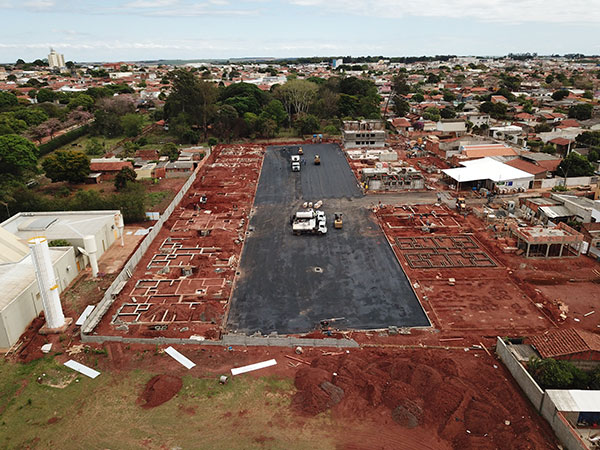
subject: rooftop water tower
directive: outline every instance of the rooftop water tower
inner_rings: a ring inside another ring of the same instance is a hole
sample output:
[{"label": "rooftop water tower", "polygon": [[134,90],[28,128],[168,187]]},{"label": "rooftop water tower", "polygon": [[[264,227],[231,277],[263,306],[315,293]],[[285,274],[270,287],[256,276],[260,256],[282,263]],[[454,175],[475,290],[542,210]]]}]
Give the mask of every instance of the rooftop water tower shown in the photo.
[{"label": "rooftop water tower", "polygon": [[58,290],[58,284],[55,276],[47,240],[45,237],[34,237],[27,242],[31,251],[31,256],[39,289],[46,320],[46,324],[44,328],[46,332],[59,331],[63,329],[70,323],[70,319],[65,319],[63,312]]}]

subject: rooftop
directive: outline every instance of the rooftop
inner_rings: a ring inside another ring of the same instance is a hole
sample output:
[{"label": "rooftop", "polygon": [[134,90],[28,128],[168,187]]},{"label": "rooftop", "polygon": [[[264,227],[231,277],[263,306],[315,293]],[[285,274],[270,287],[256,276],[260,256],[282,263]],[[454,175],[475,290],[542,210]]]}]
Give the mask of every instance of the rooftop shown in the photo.
[{"label": "rooftop", "polygon": [[[24,290],[34,282],[36,281],[32,259],[30,254],[19,262],[10,264],[0,264],[0,284],[2,287],[2,294],[0,297],[0,312],[9,304]],[[67,252],[73,250],[70,248],[50,248],[50,256],[53,264],[62,258]]]},{"label": "rooftop", "polygon": [[120,210],[108,210],[106,211],[55,212],[25,212],[19,213],[2,223],[0,223],[0,227],[21,239],[28,239],[35,236],[43,235],[50,241],[54,239],[79,239],[87,235],[95,235],[98,231],[104,227],[107,221],[113,222],[115,214],[120,214]]},{"label": "rooftop", "polygon": [[490,180],[497,182],[526,178],[532,178],[532,175],[528,173],[505,164],[488,157],[484,158],[461,162],[464,167],[445,169],[441,171],[458,182],[466,182],[478,180]]},{"label": "rooftop", "polygon": [[530,344],[534,346],[542,358],[551,358],[559,356],[565,356],[588,351],[600,351],[600,336],[594,333],[573,329],[566,329],[562,330],[552,331],[545,334],[533,336],[529,338]]}]

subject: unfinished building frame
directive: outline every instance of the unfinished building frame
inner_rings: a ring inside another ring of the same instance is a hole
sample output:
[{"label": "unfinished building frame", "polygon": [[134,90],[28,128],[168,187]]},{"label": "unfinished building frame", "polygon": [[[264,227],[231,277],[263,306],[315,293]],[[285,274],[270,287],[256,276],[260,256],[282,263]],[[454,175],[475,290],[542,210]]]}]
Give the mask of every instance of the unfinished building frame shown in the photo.
[{"label": "unfinished building frame", "polygon": [[511,226],[511,233],[517,238],[517,247],[523,251],[526,258],[557,258],[576,257],[580,256],[583,244],[583,235],[578,232],[564,223],[559,223],[557,227],[548,228],[543,226],[525,227]]}]

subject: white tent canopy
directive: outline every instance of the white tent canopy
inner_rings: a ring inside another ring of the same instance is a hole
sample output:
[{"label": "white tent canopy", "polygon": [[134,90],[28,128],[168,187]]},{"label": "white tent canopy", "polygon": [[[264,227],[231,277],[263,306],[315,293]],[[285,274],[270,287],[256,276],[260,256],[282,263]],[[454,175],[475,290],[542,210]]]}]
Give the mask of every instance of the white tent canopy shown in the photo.
[{"label": "white tent canopy", "polygon": [[522,179],[534,179],[533,175],[519,169],[507,165],[489,157],[461,162],[464,167],[445,169],[441,171],[459,183],[482,180],[490,180],[494,182],[501,182]]}]

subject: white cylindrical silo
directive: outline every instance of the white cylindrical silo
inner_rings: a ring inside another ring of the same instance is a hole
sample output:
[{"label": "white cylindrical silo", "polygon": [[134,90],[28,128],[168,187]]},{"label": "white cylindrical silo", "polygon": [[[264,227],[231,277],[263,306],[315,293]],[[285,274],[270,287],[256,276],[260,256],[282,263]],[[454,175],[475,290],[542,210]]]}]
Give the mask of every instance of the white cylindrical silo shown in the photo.
[{"label": "white cylindrical silo", "polygon": [[88,254],[89,259],[93,277],[97,277],[99,271],[97,257],[97,247],[94,235],[88,235],[83,238],[84,248]]},{"label": "white cylindrical silo", "polygon": [[121,213],[117,213],[116,215],[115,213],[115,224],[119,232],[121,240],[121,245],[123,248],[124,244],[124,222],[123,217]]},{"label": "white cylindrical silo", "polygon": [[47,240],[45,237],[37,237],[29,240],[28,243],[31,250],[31,255],[38,284],[46,321],[47,328],[52,329],[56,329],[65,325],[65,319],[60,301],[58,289]]}]

